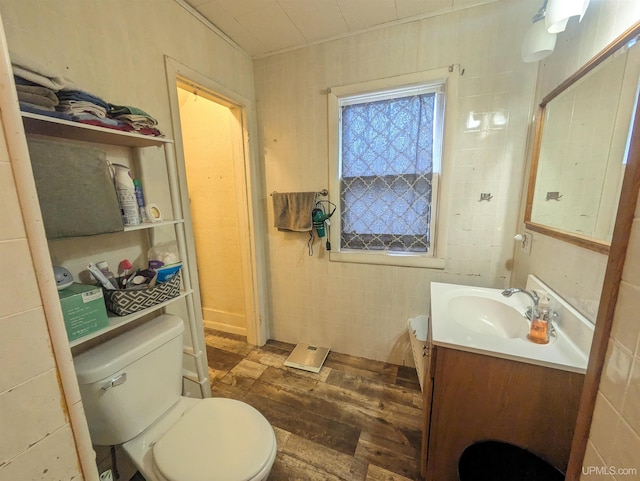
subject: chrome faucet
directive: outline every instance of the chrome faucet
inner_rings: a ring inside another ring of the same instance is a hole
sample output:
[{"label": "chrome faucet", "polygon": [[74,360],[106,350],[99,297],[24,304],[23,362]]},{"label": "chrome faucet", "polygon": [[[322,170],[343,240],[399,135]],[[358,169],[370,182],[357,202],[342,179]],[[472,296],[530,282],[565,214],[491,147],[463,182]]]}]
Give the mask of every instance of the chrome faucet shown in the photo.
[{"label": "chrome faucet", "polygon": [[531,298],[532,302],[532,306],[527,310],[525,315],[530,321],[534,315],[534,311],[538,305],[539,299],[538,294],[534,291],[529,291],[517,288],[508,288],[501,292],[502,295],[508,298],[517,293],[522,293],[527,295]]}]

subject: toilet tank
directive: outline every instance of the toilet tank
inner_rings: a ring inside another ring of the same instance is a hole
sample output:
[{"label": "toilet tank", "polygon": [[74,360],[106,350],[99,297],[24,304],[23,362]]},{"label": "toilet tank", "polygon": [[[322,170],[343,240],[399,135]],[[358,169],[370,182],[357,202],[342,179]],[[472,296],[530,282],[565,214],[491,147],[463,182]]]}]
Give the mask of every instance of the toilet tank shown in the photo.
[{"label": "toilet tank", "polygon": [[171,407],[180,397],[182,389],[182,358],[184,323],[179,317],[166,314],[158,317],[76,356],[74,362],[84,408],[93,445],[112,445],[124,443],[139,434]]}]

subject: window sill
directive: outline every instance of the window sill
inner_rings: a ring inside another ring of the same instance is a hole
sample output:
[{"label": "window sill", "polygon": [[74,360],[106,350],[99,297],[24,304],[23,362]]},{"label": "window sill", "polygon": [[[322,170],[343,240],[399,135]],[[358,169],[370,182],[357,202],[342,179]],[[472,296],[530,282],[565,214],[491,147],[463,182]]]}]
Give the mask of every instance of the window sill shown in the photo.
[{"label": "window sill", "polygon": [[381,265],[437,269],[445,269],[445,259],[418,254],[412,254],[381,252],[342,252],[330,252],[329,257],[330,261],[335,262],[342,262]]}]

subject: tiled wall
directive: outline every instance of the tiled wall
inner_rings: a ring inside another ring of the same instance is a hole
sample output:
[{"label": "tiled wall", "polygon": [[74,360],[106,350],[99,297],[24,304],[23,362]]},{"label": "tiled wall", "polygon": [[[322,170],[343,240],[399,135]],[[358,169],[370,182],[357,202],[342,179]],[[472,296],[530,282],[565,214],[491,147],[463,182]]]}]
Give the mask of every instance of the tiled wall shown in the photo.
[{"label": "tiled wall", "polygon": [[[601,480],[625,480],[638,479],[640,475],[640,353],[640,325],[637,314],[640,310],[640,212],[636,212],[636,217],[623,274],[623,280],[591,428],[590,437],[584,462],[582,479],[590,481]],[[535,233],[530,257],[517,251],[514,278],[517,284],[524,283],[528,273],[536,275],[591,319],[595,321],[608,257]],[[575,18],[570,21],[566,32],[559,34],[556,51],[540,63],[536,96],[538,101],[629,27],[640,19],[640,2],[621,0],[610,0],[605,2],[592,2],[581,24]],[[612,469],[633,469],[637,471],[621,471],[614,478]]]},{"label": "tiled wall", "polygon": [[[528,274],[535,274],[588,318],[595,322],[606,264],[606,256],[574,246],[534,232],[531,255],[527,255],[516,249],[514,274],[512,280],[515,285],[524,286]],[[640,19],[640,2],[624,0],[610,0],[591,3],[581,23],[576,17],[570,20],[566,31],[558,35],[557,45],[553,54],[540,62],[535,97],[537,106],[541,99],[623,32]],[[531,157],[531,137],[527,160]],[[524,213],[524,197],[520,211]]]},{"label": "tiled wall", "polygon": [[[525,145],[535,79],[535,66],[520,61],[520,45],[524,30],[539,7],[536,1],[507,0],[365,33],[254,61],[262,159],[267,192],[320,190],[328,187],[327,116],[327,88],[460,64],[465,72],[459,79],[459,96],[448,101],[457,107],[452,151],[445,152],[444,175],[450,183],[448,226],[440,235],[447,234],[446,269],[440,270],[330,262],[320,242],[315,243],[313,257],[308,255],[306,234],[277,232],[273,227],[271,206],[268,202],[271,332],[273,338],[290,342],[308,342],[332,347],[336,351],[397,363],[412,363],[406,332],[406,319],[429,311],[429,281],[440,281],[505,288],[509,282],[525,154]],[[490,202],[479,202],[480,192],[494,195]]]},{"label": "tiled wall", "polygon": [[58,380],[59,374],[50,343],[49,335],[18,200],[12,167],[5,143],[1,142],[0,151],[0,257],[4,274],[0,279],[0,375],[0,480],[57,479],[78,480],[82,478],[69,418]]},{"label": "tiled wall", "polygon": [[638,317],[640,310],[640,207],[636,213],[626,259],[608,347],[597,399],[583,467],[582,479],[591,481],[596,480],[623,480],[640,479],[640,324]]}]

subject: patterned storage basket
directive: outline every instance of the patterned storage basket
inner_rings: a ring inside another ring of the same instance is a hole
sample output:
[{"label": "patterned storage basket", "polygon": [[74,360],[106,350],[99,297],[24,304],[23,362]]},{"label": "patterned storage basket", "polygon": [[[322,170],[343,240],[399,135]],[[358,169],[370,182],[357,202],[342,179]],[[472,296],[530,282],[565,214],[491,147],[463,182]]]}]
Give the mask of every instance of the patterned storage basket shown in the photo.
[{"label": "patterned storage basket", "polygon": [[176,297],[180,294],[180,272],[169,280],[163,283],[159,283],[151,288],[136,290],[109,290],[103,289],[106,305],[108,310],[120,316],[128,315],[153,306]]}]

